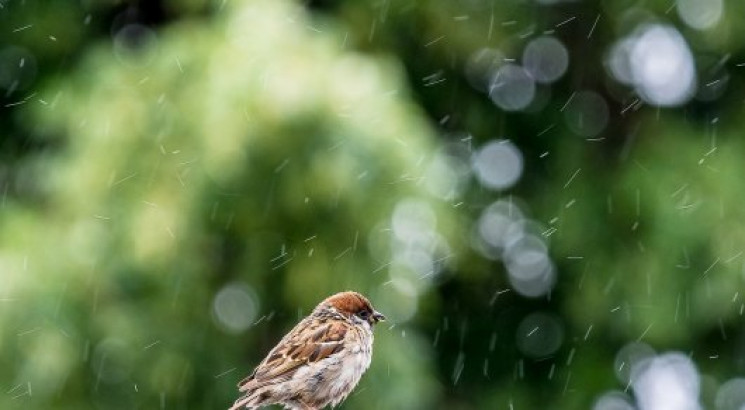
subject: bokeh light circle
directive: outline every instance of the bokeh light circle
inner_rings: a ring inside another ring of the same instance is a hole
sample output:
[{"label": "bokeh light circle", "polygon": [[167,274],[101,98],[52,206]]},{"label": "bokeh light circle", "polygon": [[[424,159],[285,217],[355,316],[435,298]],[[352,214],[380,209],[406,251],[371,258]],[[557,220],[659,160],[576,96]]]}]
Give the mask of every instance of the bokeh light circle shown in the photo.
[{"label": "bokeh light circle", "polygon": [[645,343],[639,342],[632,342],[627,344],[618,351],[615,357],[614,364],[614,371],[618,380],[625,385],[629,383],[633,368],[644,361],[654,357],[656,353],[654,349]]},{"label": "bokeh light circle", "polygon": [[427,202],[412,198],[407,198],[397,203],[394,209],[392,217],[392,227],[395,238],[405,244],[411,245],[414,244],[430,244],[434,238],[436,225],[437,222],[435,212]]},{"label": "bokeh light circle", "polygon": [[543,296],[549,293],[553,288],[556,282],[556,271],[553,262],[549,261],[549,262],[545,269],[536,276],[527,279],[513,274],[508,269],[508,281],[514,291],[523,296],[531,298],[535,298]]},{"label": "bokeh light circle", "polygon": [[636,409],[628,395],[618,391],[612,391],[604,394],[597,399],[593,405],[592,410],[634,410]]},{"label": "bokeh light circle", "polygon": [[496,190],[503,190],[509,188],[515,184],[521,176],[523,169],[523,157],[521,152],[513,143],[508,140],[491,141],[484,145],[472,158],[472,166],[478,179],[484,187]]},{"label": "bokeh light circle", "polygon": [[90,362],[91,369],[96,372],[96,377],[100,380],[106,383],[111,384],[121,383],[129,377],[133,369],[135,355],[124,340],[116,337],[109,337],[96,344],[93,350]]},{"label": "bokeh light circle", "polygon": [[567,49],[559,40],[554,37],[548,36],[533,39],[526,47],[523,53],[523,65],[526,69],[538,83],[549,84],[557,80],[564,75],[567,70],[569,63],[569,55]]},{"label": "bokeh light circle", "polygon": [[515,64],[505,64],[498,69],[493,75],[489,87],[489,95],[492,100],[497,106],[506,111],[519,111],[524,109],[532,102],[536,92],[536,87],[534,79],[531,76],[524,68]]},{"label": "bokeh light circle", "polygon": [[439,198],[447,200],[452,200],[458,197],[463,192],[470,170],[468,164],[460,158],[444,152],[437,152],[431,161],[425,172],[424,187],[432,194]]},{"label": "bokeh light circle", "polygon": [[698,410],[702,408],[699,403],[700,377],[694,364],[688,356],[680,353],[668,353],[646,360],[641,363],[632,370],[632,384],[636,401],[640,410]]},{"label": "bokeh light circle", "polygon": [[609,108],[604,98],[598,94],[592,91],[581,91],[576,93],[568,105],[564,113],[566,123],[570,130],[576,134],[583,137],[593,137],[603,131],[607,125],[609,120]]},{"label": "bokeh light circle", "polygon": [[228,333],[237,334],[242,332],[249,328],[253,323],[256,317],[259,306],[259,302],[257,296],[249,286],[243,283],[231,283],[226,285],[218,291],[213,301],[213,318],[220,327]]},{"label": "bokeh light circle", "polygon": [[525,317],[518,326],[516,333],[516,343],[519,350],[527,356],[534,358],[539,358],[548,356],[556,352],[562,345],[564,338],[564,330],[562,324],[555,316],[540,312],[536,312]]},{"label": "bokeh light circle", "polygon": [[114,36],[113,43],[114,54],[119,61],[124,64],[131,67],[143,67],[148,65],[154,60],[157,55],[157,49],[158,43],[155,31],[141,24],[128,24],[119,29]]},{"label": "bokeh light circle", "polygon": [[413,287],[408,287],[403,283],[398,282],[380,285],[373,293],[372,298],[375,302],[376,309],[385,313],[387,322],[391,324],[398,324],[406,322],[412,319],[416,314],[418,310],[418,298],[416,289]]},{"label": "bokeh light circle", "polygon": [[25,90],[32,84],[36,77],[38,68],[36,59],[34,55],[24,48],[15,46],[9,46],[0,50],[0,87],[10,91]]},{"label": "bokeh light circle", "polygon": [[661,106],[676,106],[687,102],[695,92],[696,76],[693,56],[686,42],[680,33],[674,27],[659,25],[649,25],[640,30],[630,51],[629,58],[631,73],[637,92],[648,103]]},{"label": "bokeh light circle", "polygon": [[551,261],[548,255],[548,249],[541,239],[532,235],[525,235],[507,248],[504,256],[509,274],[519,280],[524,281],[531,281],[542,277],[551,267]]},{"label": "bokeh light circle", "polygon": [[634,43],[633,39],[627,38],[623,38],[612,45],[605,57],[604,62],[606,69],[613,78],[619,82],[626,85],[633,85],[633,79],[631,69],[630,54]]},{"label": "bokeh light circle", "polygon": [[513,203],[504,200],[500,200],[486,207],[478,219],[477,227],[480,238],[490,247],[500,251],[505,247],[507,243],[517,240],[517,235],[522,235],[522,226],[517,222],[523,219],[522,211]]},{"label": "bokeh light circle", "polygon": [[705,30],[713,27],[720,21],[723,14],[724,8],[723,0],[677,0],[676,3],[678,15],[689,27],[699,30]]},{"label": "bokeh light circle", "polygon": [[735,378],[730,380],[729,380],[720,386],[716,394],[715,402],[716,410],[741,410],[745,409],[745,378]]},{"label": "bokeh light circle", "polygon": [[467,80],[471,86],[480,91],[485,92],[489,92],[489,84],[492,76],[504,62],[505,56],[499,50],[487,48],[482,48],[471,54],[465,64],[465,75]]}]

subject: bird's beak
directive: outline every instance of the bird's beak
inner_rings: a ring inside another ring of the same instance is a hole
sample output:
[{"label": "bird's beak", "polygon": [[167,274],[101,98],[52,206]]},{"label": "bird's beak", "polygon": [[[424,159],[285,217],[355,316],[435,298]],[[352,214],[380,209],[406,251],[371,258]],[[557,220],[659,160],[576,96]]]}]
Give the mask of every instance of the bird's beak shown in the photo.
[{"label": "bird's beak", "polygon": [[376,311],[376,312],[373,313],[372,317],[375,323],[376,323],[387,320],[386,319],[386,317],[382,314]]}]

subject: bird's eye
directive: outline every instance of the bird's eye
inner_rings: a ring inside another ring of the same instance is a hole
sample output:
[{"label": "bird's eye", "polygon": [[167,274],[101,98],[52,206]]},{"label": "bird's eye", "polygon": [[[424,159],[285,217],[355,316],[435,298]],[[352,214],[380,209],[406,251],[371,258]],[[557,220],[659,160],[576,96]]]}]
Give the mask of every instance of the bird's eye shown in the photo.
[{"label": "bird's eye", "polygon": [[369,317],[370,313],[370,312],[366,310],[362,310],[358,312],[358,316],[361,318],[366,320]]}]

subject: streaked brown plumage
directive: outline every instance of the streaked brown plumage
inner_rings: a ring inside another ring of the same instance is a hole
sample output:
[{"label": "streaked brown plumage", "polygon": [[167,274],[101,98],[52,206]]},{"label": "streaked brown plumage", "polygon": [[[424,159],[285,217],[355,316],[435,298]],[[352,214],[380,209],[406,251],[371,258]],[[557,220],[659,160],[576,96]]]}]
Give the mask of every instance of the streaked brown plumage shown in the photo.
[{"label": "streaked brown plumage", "polygon": [[244,394],[232,405],[231,410],[245,408],[252,409],[274,404],[283,405],[286,409],[301,410],[315,410],[330,405],[335,406],[345,399],[354,388],[371,362],[373,337],[372,325],[385,319],[383,315],[375,311],[369,301],[359,293],[349,291],[335,294],[321,302],[309,316],[305,318],[291,330],[256,368],[253,373],[238,383],[239,391]]}]

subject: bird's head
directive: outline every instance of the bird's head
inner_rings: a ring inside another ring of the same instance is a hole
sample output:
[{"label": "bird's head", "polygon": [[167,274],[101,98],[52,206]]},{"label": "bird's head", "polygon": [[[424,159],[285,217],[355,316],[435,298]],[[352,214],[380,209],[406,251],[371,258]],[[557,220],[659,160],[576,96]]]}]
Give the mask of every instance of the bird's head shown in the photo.
[{"label": "bird's head", "polygon": [[334,308],[340,313],[349,318],[359,321],[366,322],[373,325],[386,319],[384,315],[374,309],[369,300],[359,293],[352,291],[348,291],[335,294],[324,300],[319,306],[330,306]]}]

